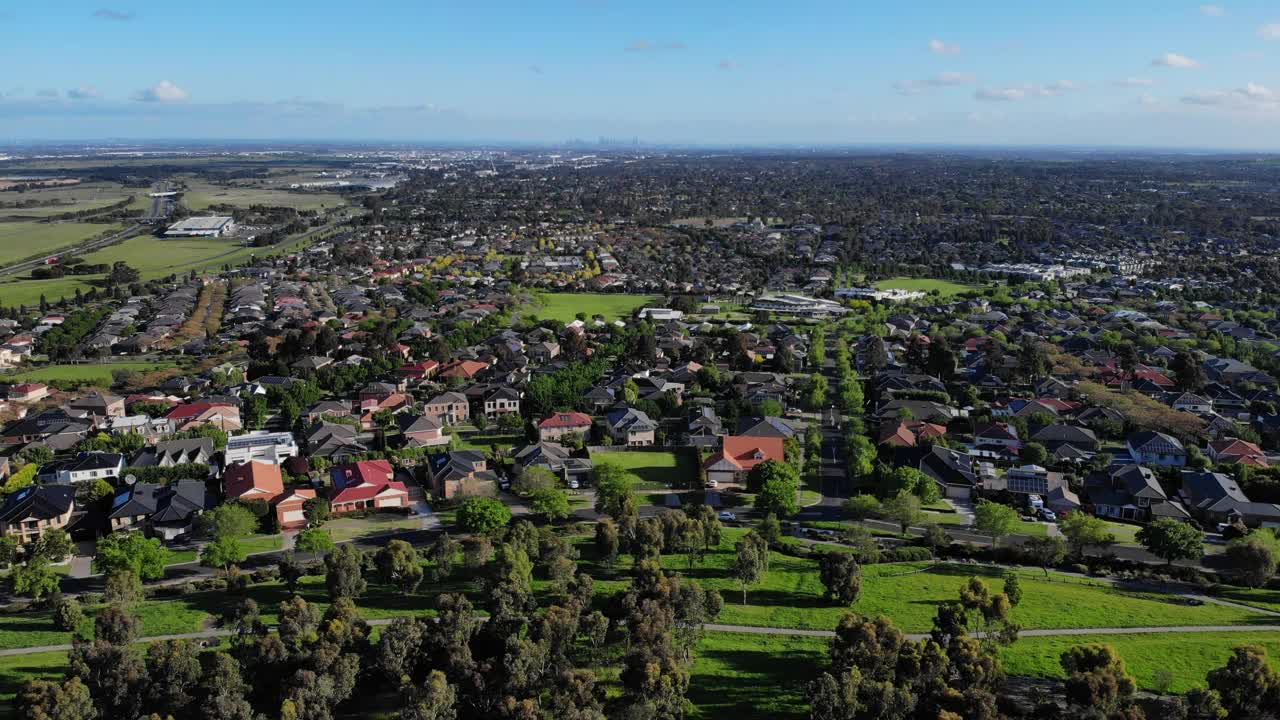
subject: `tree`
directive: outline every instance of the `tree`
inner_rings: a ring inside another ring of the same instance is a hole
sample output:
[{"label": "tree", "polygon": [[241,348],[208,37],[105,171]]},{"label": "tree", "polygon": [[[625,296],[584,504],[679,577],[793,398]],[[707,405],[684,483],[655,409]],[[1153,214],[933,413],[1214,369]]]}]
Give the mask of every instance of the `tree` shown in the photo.
[{"label": "tree", "polygon": [[799,511],[798,496],[798,483],[779,477],[774,477],[766,481],[757,494],[754,501],[754,507],[763,514],[770,514],[780,517],[789,517]]},{"label": "tree", "polygon": [[1185,559],[1197,559],[1202,557],[1204,534],[1189,524],[1169,518],[1160,518],[1142,527],[1137,533],[1136,538],[1149,552],[1163,559],[1170,565],[1176,560]]},{"label": "tree", "polygon": [[595,535],[595,547],[597,555],[601,561],[607,565],[613,565],[616,561],[620,546],[620,538],[616,524],[611,519],[603,519],[596,524]]},{"label": "tree", "polygon": [[331,599],[348,598],[357,597],[365,591],[367,585],[362,576],[363,555],[360,550],[351,544],[342,544],[326,555],[324,561],[326,569],[326,585]]},{"label": "tree", "polygon": [[1065,683],[1065,690],[1068,701],[1078,707],[1105,715],[1112,713],[1131,700],[1136,690],[1136,683],[1128,673],[1123,660],[1115,649],[1109,645],[1094,644],[1070,648],[1060,656],[1060,665],[1069,676]]},{"label": "tree", "polygon": [[306,573],[306,569],[293,550],[288,550],[281,554],[277,565],[280,576],[285,583],[290,593],[296,592],[300,580]]},{"label": "tree", "polygon": [[13,562],[16,555],[18,544],[16,536],[8,534],[0,535],[0,568],[8,567]]},{"label": "tree", "polygon": [[247,553],[237,538],[233,536],[224,536],[217,538],[204,546],[200,554],[201,564],[210,567],[217,567],[229,572],[232,567],[240,564],[246,559]]},{"label": "tree", "polygon": [[1081,511],[1075,511],[1068,514],[1058,522],[1059,529],[1077,556],[1083,559],[1088,548],[1093,546],[1104,547],[1115,542],[1115,536],[1108,531],[1106,522],[1099,518]]},{"label": "tree", "polygon": [[1047,577],[1049,567],[1058,565],[1065,559],[1066,549],[1064,541],[1058,537],[1030,537],[1022,547],[1023,553],[1037,565],[1041,567]]},{"label": "tree", "polygon": [[1048,452],[1044,445],[1036,442],[1028,442],[1022,449],[1020,455],[1022,461],[1028,464],[1044,466],[1048,458]]},{"label": "tree", "polygon": [[510,509],[503,503],[497,499],[486,497],[472,497],[464,501],[457,512],[457,519],[460,525],[469,532],[485,534],[492,534],[507,526],[512,517]]},{"label": "tree", "polygon": [[1176,354],[1170,365],[1176,387],[1180,390],[1186,392],[1199,392],[1208,381],[1203,368],[1189,351],[1181,351]]},{"label": "tree", "polygon": [[302,529],[295,538],[294,549],[298,552],[315,554],[320,553],[327,553],[333,550],[336,545],[329,533],[318,527]]},{"label": "tree", "polygon": [[1225,666],[1211,671],[1207,677],[1208,688],[1219,695],[1222,707],[1228,711],[1230,719],[1243,719],[1269,717],[1280,698],[1280,674],[1269,664],[1265,648],[1253,645],[1245,645],[1234,649],[1231,657]]},{"label": "tree", "polygon": [[394,585],[400,589],[403,594],[409,594],[421,583],[424,573],[417,553],[407,541],[395,539],[389,542],[376,552],[375,561],[380,580],[385,583]]},{"label": "tree", "polygon": [[126,569],[112,571],[106,577],[104,598],[108,603],[122,607],[128,608],[143,600],[145,596],[142,582],[134,572]]},{"label": "tree", "polygon": [[558,477],[545,467],[533,465],[522,469],[512,486],[512,491],[522,497],[529,497],[537,491],[544,489],[552,489],[558,486]]},{"label": "tree", "polygon": [[1232,541],[1227,547],[1226,558],[1230,566],[1245,585],[1256,588],[1266,584],[1276,574],[1278,542],[1275,535],[1268,530],[1257,530],[1244,537]]},{"label": "tree", "polygon": [[869,494],[853,496],[844,502],[843,507],[845,514],[856,520],[862,520],[879,516],[882,511],[882,503],[876,496]]},{"label": "tree", "polygon": [[66,632],[73,632],[77,630],[84,619],[84,615],[81,605],[75,598],[59,597],[53,608],[53,619],[55,627]]},{"label": "tree", "polygon": [[445,674],[438,670],[433,670],[421,686],[410,684],[405,685],[402,691],[403,703],[400,715],[401,720],[455,720],[456,716],[457,695],[455,689],[449,683]]},{"label": "tree", "polygon": [[739,582],[742,588],[743,598],[743,605],[746,605],[748,587],[759,581],[763,576],[766,568],[769,549],[766,541],[754,532],[749,532],[744,538],[736,544],[737,554],[732,569],[732,574]]},{"label": "tree", "polygon": [[60,585],[60,578],[53,570],[45,558],[37,554],[33,554],[26,562],[14,568],[10,572],[11,586],[13,594],[38,600],[48,595],[58,592]]},{"label": "tree", "polygon": [[633,488],[635,477],[615,463],[601,462],[594,467],[594,475],[596,494],[595,511],[609,516],[618,522],[625,516],[635,515],[637,511]]},{"label": "tree", "polygon": [[447,533],[442,533],[433,543],[428,550],[428,558],[433,565],[433,578],[437,583],[448,579],[452,574],[457,556],[461,548],[461,544],[455,540]]},{"label": "tree", "polygon": [[200,515],[198,524],[202,532],[216,540],[223,539],[236,539],[251,536],[258,528],[258,518],[246,507],[237,503],[225,503]]},{"label": "tree", "polygon": [[15,699],[19,720],[95,720],[98,714],[88,687],[77,677],[72,677],[60,683],[49,680],[28,680],[21,687]]},{"label": "tree", "polygon": [[568,517],[571,513],[571,507],[567,491],[557,487],[544,487],[534,491],[530,497],[530,509],[536,514],[541,515],[551,522]]},{"label": "tree", "polygon": [[877,453],[874,445],[870,439],[861,434],[852,434],[847,438],[846,453],[848,460],[847,472],[850,478],[855,480],[869,476],[874,472],[874,465]]},{"label": "tree", "polygon": [[899,524],[902,534],[906,535],[910,526],[919,524],[924,518],[924,514],[921,509],[921,503],[918,497],[910,493],[901,493],[884,501],[881,507],[882,516]]},{"label": "tree", "polygon": [[316,527],[322,524],[330,518],[331,514],[331,507],[328,499],[323,497],[315,497],[304,500],[304,516],[308,526]]},{"label": "tree", "polygon": [[819,562],[820,578],[825,590],[824,595],[829,602],[835,600],[839,605],[849,606],[855,603],[860,595],[862,579],[860,566],[854,554],[841,552],[829,552],[823,554]]},{"label": "tree", "polygon": [[757,464],[748,472],[747,481],[748,489],[752,492],[760,492],[769,480],[779,480],[787,482],[794,488],[798,488],[800,484],[800,478],[799,473],[794,466],[781,460],[767,460]]},{"label": "tree", "polygon": [[202,674],[202,670],[196,645],[188,640],[168,640],[152,643],[147,649],[145,661],[150,682],[147,685],[147,706],[160,716],[189,717],[188,710],[195,700],[195,692]]},{"label": "tree", "polygon": [[35,544],[33,553],[54,564],[62,562],[74,552],[74,546],[68,533],[63,528],[49,528],[44,531]]},{"label": "tree", "polygon": [[168,563],[169,553],[158,538],[147,538],[139,531],[112,533],[98,542],[97,550],[92,562],[92,568],[96,573],[108,574],[116,570],[130,570],[143,580],[161,579],[164,575],[164,567]]},{"label": "tree", "polygon": [[980,501],[975,508],[975,528],[981,532],[992,537],[992,547],[998,546],[1000,539],[1012,533],[1018,527],[1019,517],[1015,510],[1005,505],[989,501]]}]

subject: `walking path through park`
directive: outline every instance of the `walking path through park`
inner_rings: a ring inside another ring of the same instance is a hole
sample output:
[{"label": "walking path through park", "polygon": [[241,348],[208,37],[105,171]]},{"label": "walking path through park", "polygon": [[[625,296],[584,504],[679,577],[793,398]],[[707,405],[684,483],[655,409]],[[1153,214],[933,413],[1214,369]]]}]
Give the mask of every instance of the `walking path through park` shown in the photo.
[{"label": "walking path through park", "polygon": [[[1018,637],[1041,637],[1064,636],[1186,633],[1221,632],[1280,632],[1280,625],[1246,625],[1168,626],[1116,628],[1077,628],[1021,630]],[[707,631],[790,636],[831,638],[835,636],[835,631],[719,624],[706,624],[702,627]],[[200,632],[154,636],[137,639],[139,643],[158,642],[168,640],[200,640],[224,638],[234,634],[231,630],[213,629]],[[0,657],[16,656],[48,652],[69,651],[72,647],[71,643],[0,650]],[[370,627],[389,626],[395,619],[384,618],[366,621]],[[920,640],[928,638],[928,633],[905,634],[908,640]]]}]

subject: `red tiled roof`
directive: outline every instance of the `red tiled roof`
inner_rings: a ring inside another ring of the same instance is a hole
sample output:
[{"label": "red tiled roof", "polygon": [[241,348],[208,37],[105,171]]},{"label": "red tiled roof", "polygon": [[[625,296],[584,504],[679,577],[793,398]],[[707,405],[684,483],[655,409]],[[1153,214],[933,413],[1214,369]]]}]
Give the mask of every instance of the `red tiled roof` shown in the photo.
[{"label": "red tiled roof", "polygon": [[235,463],[226,468],[224,479],[227,498],[238,498],[253,490],[258,490],[268,501],[284,493],[282,472],[279,466],[271,463],[252,461],[247,463]]},{"label": "red tiled roof", "polygon": [[706,466],[710,466],[724,459],[744,470],[750,470],[758,464],[770,460],[785,460],[784,442],[783,438],[767,438],[747,436],[725,436],[723,440],[722,449],[708,460]]},{"label": "red tiled roof", "polygon": [[568,412],[553,414],[539,423],[539,427],[547,429],[588,426],[592,425],[592,419],[589,415],[579,412]]},{"label": "red tiled roof", "polygon": [[176,407],[169,412],[165,417],[171,419],[188,419],[197,417],[216,407],[223,407],[236,410],[235,406],[229,403],[214,402],[197,402]]}]

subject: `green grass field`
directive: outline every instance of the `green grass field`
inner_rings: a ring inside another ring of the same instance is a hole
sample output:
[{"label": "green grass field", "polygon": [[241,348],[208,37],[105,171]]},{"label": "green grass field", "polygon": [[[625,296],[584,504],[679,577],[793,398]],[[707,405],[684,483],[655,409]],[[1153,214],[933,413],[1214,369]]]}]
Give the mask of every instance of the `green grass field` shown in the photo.
[{"label": "green grass field", "polygon": [[[70,223],[9,222],[0,224],[0,265],[5,265],[34,256],[75,245],[107,231],[122,229],[118,224]],[[6,211],[0,210],[0,216]]]},{"label": "green grass field", "polygon": [[1116,648],[1125,660],[1128,670],[1137,680],[1140,689],[1158,690],[1157,672],[1163,668],[1172,674],[1172,692],[1182,692],[1205,685],[1205,676],[1211,670],[1223,666],[1235,647],[1247,644],[1261,645],[1266,648],[1272,665],[1280,669],[1280,633],[1240,633],[1202,633],[1041,637],[1023,638],[1001,652],[1006,672],[1013,675],[1053,678],[1065,678],[1059,662],[1060,655],[1071,647],[1094,643],[1108,644]]},{"label": "green grass field", "polygon": [[229,205],[246,208],[253,205],[288,207],[300,210],[317,210],[337,207],[346,203],[343,197],[331,193],[293,191],[278,188],[224,187],[199,183],[191,183],[193,189],[184,194],[182,204],[198,212],[213,205]]},{"label": "green grass field", "polygon": [[619,466],[635,475],[639,480],[635,489],[642,490],[663,489],[673,486],[686,487],[697,478],[697,469],[694,465],[691,457],[673,452],[618,451],[616,452],[597,452],[592,455],[593,462],[598,464],[606,462]]},{"label": "green grass field", "polygon": [[943,280],[899,277],[876,282],[875,287],[883,289],[897,289],[929,292],[938,291],[944,297],[971,290],[971,286],[964,285]]},{"label": "green grass field", "polygon": [[794,637],[712,632],[706,635],[696,650],[688,696],[695,706],[692,718],[750,720],[770,720],[776,718],[800,720],[808,717],[806,685],[829,665],[827,640],[813,637]]},{"label": "green grass field", "polygon": [[29,369],[14,373],[0,375],[5,381],[32,381],[36,382],[73,381],[108,386],[113,382],[112,371],[119,370],[127,370],[145,372],[172,367],[174,363],[129,361],[128,362],[76,365],[53,365]]},{"label": "green grass field", "polygon": [[568,293],[536,293],[538,304],[526,309],[540,318],[558,320],[568,323],[576,319],[577,313],[585,313],[589,318],[600,314],[605,320],[628,319],[633,311],[639,308],[657,304],[662,300],[660,296],[619,294]]}]

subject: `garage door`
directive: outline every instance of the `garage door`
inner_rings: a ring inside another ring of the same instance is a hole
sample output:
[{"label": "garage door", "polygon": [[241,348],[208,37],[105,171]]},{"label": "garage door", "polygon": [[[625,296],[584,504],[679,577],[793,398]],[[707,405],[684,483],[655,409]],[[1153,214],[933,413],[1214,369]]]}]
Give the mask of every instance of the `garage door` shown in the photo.
[{"label": "garage door", "polygon": [[285,511],[282,515],[282,522],[287,524],[297,522],[305,522],[305,512],[302,510],[291,510],[289,511]]},{"label": "garage door", "polygon": [[380,507],[399,507],[403,505],[403,498],[399,496],[387,498],[382,501]]}]

